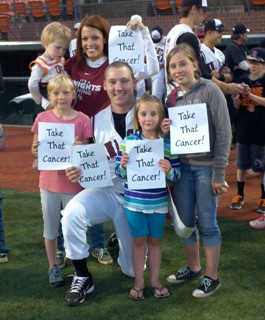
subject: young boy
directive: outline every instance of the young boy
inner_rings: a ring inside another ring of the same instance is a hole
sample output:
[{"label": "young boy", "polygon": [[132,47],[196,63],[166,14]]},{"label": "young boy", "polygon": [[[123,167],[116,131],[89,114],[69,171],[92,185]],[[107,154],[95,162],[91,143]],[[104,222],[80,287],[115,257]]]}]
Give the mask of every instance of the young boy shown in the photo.
[{"label": "young boy", "polygon": [[252,49],[247,57],[247,61],[249,65],[249,75],[241,78],[244,89],[243,95],[231,96],[234,102],[234,106],[238,109],[237,130],[237,155],[236,159],[237,175],[237,185],[238,193],[232,200],[230,207],[232,209],[241,209],[244,203],[244,189],[247,169],[251,169],[255,172],[261,172],[261,194],[260,207],[255,211],[265,214],[265,195],[263,178],[264,174],[262,166],[259,164],[263,163],[263,157],[265,150],[265,76],[265,49],[259,47]]},{"label": "young boy", "polygon": [[29,67],[31,71],[31,75],[28,82],[28,87],[31,94],[34,100],[37,104],[41,104],[44,109],[48,108],[49,102],[47,96],[47,85],[50,79],[57,74],[61,73],[65,73],[64,68],[65,61],[64,56],[67,49],[68,49],[71,38],[71,30],[67,27],[58,22],[52,22],[45,27],[42,32],[41,37],[41,41],[42,45],[45,49],[44,54],[40,56],[35,60],[30,63]]}]

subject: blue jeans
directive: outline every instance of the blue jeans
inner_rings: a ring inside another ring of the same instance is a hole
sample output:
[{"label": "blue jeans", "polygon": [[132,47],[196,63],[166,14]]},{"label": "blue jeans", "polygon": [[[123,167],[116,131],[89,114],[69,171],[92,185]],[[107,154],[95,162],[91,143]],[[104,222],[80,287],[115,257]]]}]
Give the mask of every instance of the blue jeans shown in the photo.
[{"label": "blue jeans", "polygon": [[0,253],[7,253],[9,252],[9,248],[8,247],[5,243],[5,241],[4,226],[2,213],[3,207],[3,200],[1,192],[0,193]]},{"label": "blue jeans", "polygon": [[[182,239],[183,244],[193,244],[198,241],[199,235],[202,238],[204,247],[210,247],[219,246],[221,243],[221,234],[218,226],[216,217],[218,202],[218,196],[214,195],[211,187],[212,173],[212,167],[198,166],[193,166],[185,164],[181,164],[180,170],[181,172],[181,177],[174,185],[174,200],[180,217],[184,224],[189,227],[197,227],[197,229],[188,239]],[[196,215],[198,218],[198,225],[196,225]]]},{"label": "blue jeans", "polygon": [[[104,229],[104,225],[105,224],[101,223],[88,228],[90,240],[91,241],[90,246],[91,249],[98,248],[105,248]],[[62,227],[61,222],[59,228],[58,232],[59,234],[57,238],[57,247],[58,251],[64,251],[64,240],[62,231]]]}]

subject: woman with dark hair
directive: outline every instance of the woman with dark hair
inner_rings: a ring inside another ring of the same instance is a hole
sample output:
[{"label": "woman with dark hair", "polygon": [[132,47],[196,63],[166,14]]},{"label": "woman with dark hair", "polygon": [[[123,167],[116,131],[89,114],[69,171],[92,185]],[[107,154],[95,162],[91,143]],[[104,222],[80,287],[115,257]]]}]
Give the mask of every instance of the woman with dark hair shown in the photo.
[{"label": "woman with dark hair", "polygon": [[[108,41],[110,26],[108,22],[101,16],[93,15],[95,16],[86,16],[81,22],[77,37],[77,49],[76,56],[71,58],[66,62],[65,69],[74,82],[77,95],[77,101],[75,109],[81,111],[91,117],[109,105],[110,101],[107,94],[103,88],[104,72],[109,63],[108,58]],[[149,78],[159,72],[159,67],[155,51],[148,28],[145,27],[140,16],[131,16],[131,20],[127,23],[127,27],[129,27],[133,30],[139,29],[143,38],[146,61],[144,70],[135,74],[136,80],[141,80]],[[138,81],[137,86],[137,94],[139,98],[144,92],[143,81]]]},{"label": "woman with dark hair", "polygon": [[76,110],[81,111],[91,117],[111,103],[103,87],[104,72],[108,64],[108,39],[110,27],[107,21],[102,17],[94,15],[95,16],[87,16],[82,20],[77,36],[77,49],[76,56],[69,59],[66,63],[65,68],[67,72],[71,77],[74,83],[77,94],[77,102],[75,106]]}]

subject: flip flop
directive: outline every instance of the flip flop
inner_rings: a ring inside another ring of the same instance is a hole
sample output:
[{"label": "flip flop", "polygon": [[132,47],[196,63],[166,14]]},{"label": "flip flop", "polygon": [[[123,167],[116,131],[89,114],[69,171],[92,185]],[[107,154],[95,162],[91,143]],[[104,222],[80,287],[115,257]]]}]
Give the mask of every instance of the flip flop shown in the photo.
[{"label": "flip flop", "polygon": [[133,300],[142,300],[144,299],[143,290],[145,289],[137,289],[133,287],[130,291],[133,291],[137,293],[137,296],[133,296],[130,294],[129,293],[129,298]]},{"label": "flip flop", "polygon": [[[166,288],[163,286],[159,287],[161,288],[155,287],[151,287],[151,292],[153,293],[154,297],[158,299],[162,299],[166,298],[170,296],[170,295],[169,291],[167,294],[163,294],[162,295],[162,290]],[[161,294],[157,294],[156,291],[160,291],[161,293]]]}]

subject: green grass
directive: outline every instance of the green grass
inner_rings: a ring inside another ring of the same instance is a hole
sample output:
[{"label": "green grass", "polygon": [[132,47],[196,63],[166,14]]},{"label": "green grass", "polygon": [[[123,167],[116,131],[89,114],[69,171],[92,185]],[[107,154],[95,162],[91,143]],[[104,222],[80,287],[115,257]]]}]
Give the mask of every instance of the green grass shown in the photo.
[{"label": "green grass", "polygon": [[[97,320],[109,319],[113,320],[134,319],[152,320],[156,319],[215,320],[241,320],[264,319],[265,310],[264,301],[264,279],[265,265],[264,242],[264,232],[250,229],[247,221],[237,221],[221,219],[219,221],[223,236],[223,242],[219,272],[222,288],[212,296],[205,299],[192,298],[191,294],[199,282],[192,282],[179,285],[168,285],[172,296],[164,300],[156,300],[147,289],[144,301],[131,301],[128,297],[129,290],[134,281],[126,277],[121,273],[117,263],[107,266],[100,265],[92,256],[88,260],[88,265],[94,277],[95,289],[94,293],[88,296],[84,303],[76,307],[67,307],[64,303],[64,296],[71,282],[71,278],[66,278],[66,286],[61,288],[51,288],[48,283],[47,272],[47,264],[42,235],[42,219],[39,195],[32,193],[3,190],[4,202],[4,216],[6,236],[6,241],[10,248],[9,262],[0,264],[0,319],[37,319],[54,320],[58,319]],[[179,240],[168,222],[165,228],[165,235],[163,241],[163,256],[161,274],[161,281],[166,285],[166,277],[180,267],[185,265],[182,248]],[[62,272],[65,277],[72,273],[72,265],[68,259],[67,266]],[[105,227],[107,237],[113,230],[112,223],[107,223]],[[117,247],[110,250],[113,257],[117,258]],[[147,288],[149,283],[149,269],[145,272]]]}]

